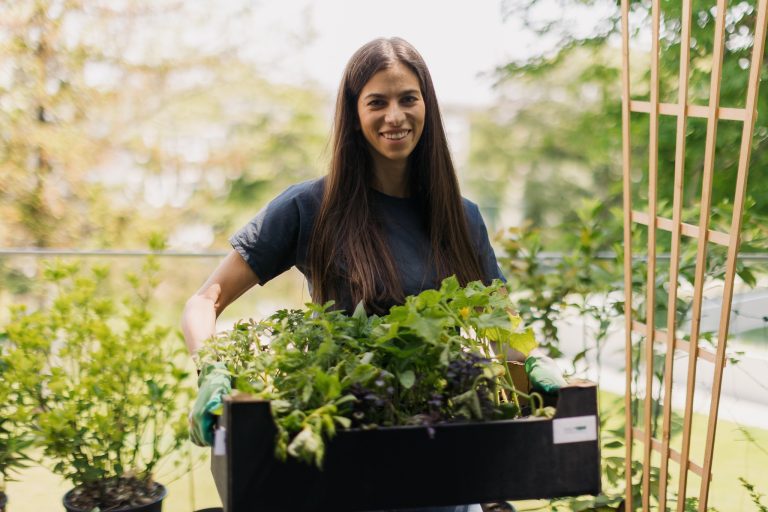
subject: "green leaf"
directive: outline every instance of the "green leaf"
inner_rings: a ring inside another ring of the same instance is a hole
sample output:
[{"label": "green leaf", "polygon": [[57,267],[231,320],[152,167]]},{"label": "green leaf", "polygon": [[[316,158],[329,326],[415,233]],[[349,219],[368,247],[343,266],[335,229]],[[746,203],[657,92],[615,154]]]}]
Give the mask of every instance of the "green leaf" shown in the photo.
[{"label": "green leaf", "polygon": [[514,419],[520,415],[520,408],[513,402],[507,402],[499,405],[499,413],[496,419]]},{"label": "green leaf", "polygon": [[453,275],[446,278],[442,281],[440,289],[440,293],[445,296],[450,296],[456,293],[460,289],[460,285],[457,278]]},{"label": "green leaf", "polygon": [[358,399],[353,395],[351,394],[347,394],[336,400],[334,403],[337,406],[352,402],[354,402]]},{"label": "green leaf", "polygon": [[491,313],[484,313],[476,317],[472,322],[477,329],[488,329],[497,328],[507,330],[512,330],[516,327],[511,324],[510,319],[506,312],[497,310]]},{"label": "green leaf", "polygon": [[351,426],[351,421],[349,418],[341,416],[334,416],[333,419],[340,425],[345,429],[349,429]]},{"label": "green leaf", "polygon": [[376,376],[380,370],[378,368],[372,365],[367,363],[363,363],[356,366],[347,376],[347,380],[351,383],[366,383]]},{"label": "green leaf", "polygon": [[353,313],[352,317],[356,320],[367,320],[367,316],[364,303],[362,299],[357,305]]},{"label": "green leaf", "polygon": [[451,348],[449,344],[446,344],[442,350],[440,354],[439,360],[442,366],[447,366],[449,365],[450,355],[450,348]]},{"label": "green leaf", "polygon": [[508,341],[508,346],[513,349],[522,352],[525,356],[529,355],[531,351],[537,347],[537,345],[532,328],[527,328],[523,333],[512,333]]},{"label": "green leaf", "polygon": [[411,370],[407,370],[398,374],[398,378],[401,385],[406,389],[410,389],[414,385],[415,381],[415,373]]},{"label": "green leaf", "polygon": [[301,399],[303,403],[308,404],[312,396],[314,389],[314,388],[311,382],[307,382],[304,386],[302,390]]},{"label": "green leaf", "polygon": [[437,290],[429,289],[422,292],[416,297],[415,302],[418,308],[420,309],[434,306],[439,302],[443,295]]},{"label": "green leaf", "polygon": [[477,392],[473,389],[471,389],[463,393],[452,398],[453,403],[457,405],[459,410],[458,412],[463,415],[468,419],[482,419],[482,410]]},{"label": "green leaf", "polygon": [[289,454],[308,463],[317,462],[322,459],[323,448],[324,444],[320,435],[309,426],[305,426],[301,431],[289,444],[287,449]]},{"label": "green leaf", "polygon": [[408,326],[416,333],[426,341],[430,342],[434,342],[438,340],[443,331],[442,327],[440,322],[434,319],[431,319],[420,316],[410,316]]}]

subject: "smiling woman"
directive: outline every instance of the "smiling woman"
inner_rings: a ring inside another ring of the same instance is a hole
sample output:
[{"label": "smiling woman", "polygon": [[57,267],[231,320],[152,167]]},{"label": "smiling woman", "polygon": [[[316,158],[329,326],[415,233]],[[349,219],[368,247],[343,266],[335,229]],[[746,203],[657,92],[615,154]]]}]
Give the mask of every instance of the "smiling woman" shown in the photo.
[{"label": "smiling woman", "polygon": [[[253,219],[230,239],[233,250],[186,304],[182,324],[189,349],[194,354],[205,340],[214,334],[216,317],[234,300],[255,284],[264,284],[295,265],[308,279],[313,302],[334,301],[336,308],[350,312],[360,303],[370,313],[386,313],[392,306],[404,303],[405,297],[439,287],[444,278],[454,275],[462,286],[477,279],[487,284],[501,276],[478,206],[462,197],[447,143],[434,87],[424,59],[410,44],[399,38],[373,40],[356,51],[346,66],[337,97],[333,136],[333,152],[329,172],[325,177],[292,186],[262,209]],[[221,404],[221,396],[229,392],[226,375],[215,368],[202,368],[200,392],[192,416],[195,442],[209,445],[212,439],[210,410]]]},{"label": "smiling woman", "polygon": [[333,156],[307,254],[308,275],[316,302],[333,301],[350,311],[361,300],[369,311],[382,313],[406,297],[437,286],[444,278],[454,274],[463,285],[473,280],[488,280],[501,276],[488,240],[486,229],[476,205],[462,198],[448,146],[432,79],[423,58],[410,44],[398,38],[373,40],[359,49],[347,64],[337,98],[334,132]]}]

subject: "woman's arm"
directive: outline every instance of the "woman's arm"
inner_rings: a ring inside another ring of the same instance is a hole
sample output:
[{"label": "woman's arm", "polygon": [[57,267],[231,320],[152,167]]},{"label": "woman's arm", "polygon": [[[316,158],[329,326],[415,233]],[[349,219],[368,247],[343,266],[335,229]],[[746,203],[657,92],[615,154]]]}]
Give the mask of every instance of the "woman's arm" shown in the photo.
[{"label": "woman's arm", "polygon": [[181,325],[188,351],[193,355],[199,350],[205,340],[215,334],[216,319],[225,308],[244,293],[259,282],[259,278],[251,268],[234,249],[222,261],[202,286],[186,303],[182,317]]}]

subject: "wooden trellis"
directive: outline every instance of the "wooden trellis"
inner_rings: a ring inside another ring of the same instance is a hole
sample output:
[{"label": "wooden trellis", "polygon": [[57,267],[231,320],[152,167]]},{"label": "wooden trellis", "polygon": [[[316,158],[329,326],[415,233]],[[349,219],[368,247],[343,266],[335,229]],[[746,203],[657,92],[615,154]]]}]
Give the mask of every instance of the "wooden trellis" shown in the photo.
[{"label": "wooden trellis", "polygon": [[[638,440],[642,447],[643,475],[641,489],[643,511],[649,511],[651,501],[650,474],[652,450],[660,454],[659,510],[666,511],[669,459],[680,465],[676,511],[684,511],[688,472],[700,475],[699,512],[707,511],[714,445],[738,250],[756,109],[758,88],[765,43],[767,0],[759,0],[754,31],[754,38],[745,108],[721,107],[719,103],[724,44],[726,0],[717,0],[712,69],[708,107],[688,103],[688,84],[690,53],[691,0],[682,0],[681,36],[678,99],[676,104],[659,103],[659,76],[660,0],[653,0],[650,98],[648,102],[631,100],[629,70],[629,0],[622,0],[622,123],[623,143],[625,319],[626,337],[626,393],[625,397],[626,445],[626,510],[633,510],[631,469],[633,442]],[[730,232],[719,232],[709,228],[717,127],[719,119],[743,122],[737,178]],[[716,353],[698,347],[708,242],[727,247],[727,260]],[[687,121],[689,117],[707,118],[707,122],[699,222],[695,225],[682,222],[682,206]],[[630,169],[630,112],[642,112],[650,115],[648,212],[632,211]],[[658,131],[660,115],[677,116],[673,208],[672,219],[657,216]],[[698,463],[689,459],[697,362],[701,359],[714,364],[712,391],[703,463]],[[676,337],[676,309],[681,236],[696,239],[697,249],[690,335],[690,343]],[[646,324],[632,318],[632,223],[648,226],[647,265]],[[666,329],[654,329],[657,229],[672,233],[671,248],[669,294]],[[670,449],[672,380],[675,350],[686,352],[689,356],[681,451]],[[632,333],[645,336],[645,392],[642,428],[633,428],[632,397]],[[665,346],[662,439],[652,438],[653,345]]]}]

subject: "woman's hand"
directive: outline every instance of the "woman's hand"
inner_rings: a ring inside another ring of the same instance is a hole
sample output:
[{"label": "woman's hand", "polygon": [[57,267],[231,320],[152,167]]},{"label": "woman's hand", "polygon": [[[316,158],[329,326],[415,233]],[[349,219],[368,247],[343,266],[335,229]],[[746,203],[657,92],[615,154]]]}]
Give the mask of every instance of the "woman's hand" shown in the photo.
[{"label": "woman's hand", "polygon": [[214,335],[216,330],[216,319],[225,308],[249,289],[260,282],[256,274],[237,252],[232,250],[222,261],[202,286],[186,303],[182,317],[181,325],[187,347],[190,353],[194,355],[202,345],[204,341]]},{"label": "woman's hand", "polygon": [[190,427],[190,437],[193,443],[199,446],[212,446],[214,428],[223,402],[223,398],[231,392],[231,377],[224,363],[206,364],[201,370],[198,380],[198,394],[189,417]]},{"label": "woman's hand", "polygon": [[539,391],[550,394],[556,393],[562,387],[566,386],[567,384],[563,376],[563,372],[557,365],[554,360],[546,356],[529,356],[525,361],[525,369],[529,377],[533,391]]}]

